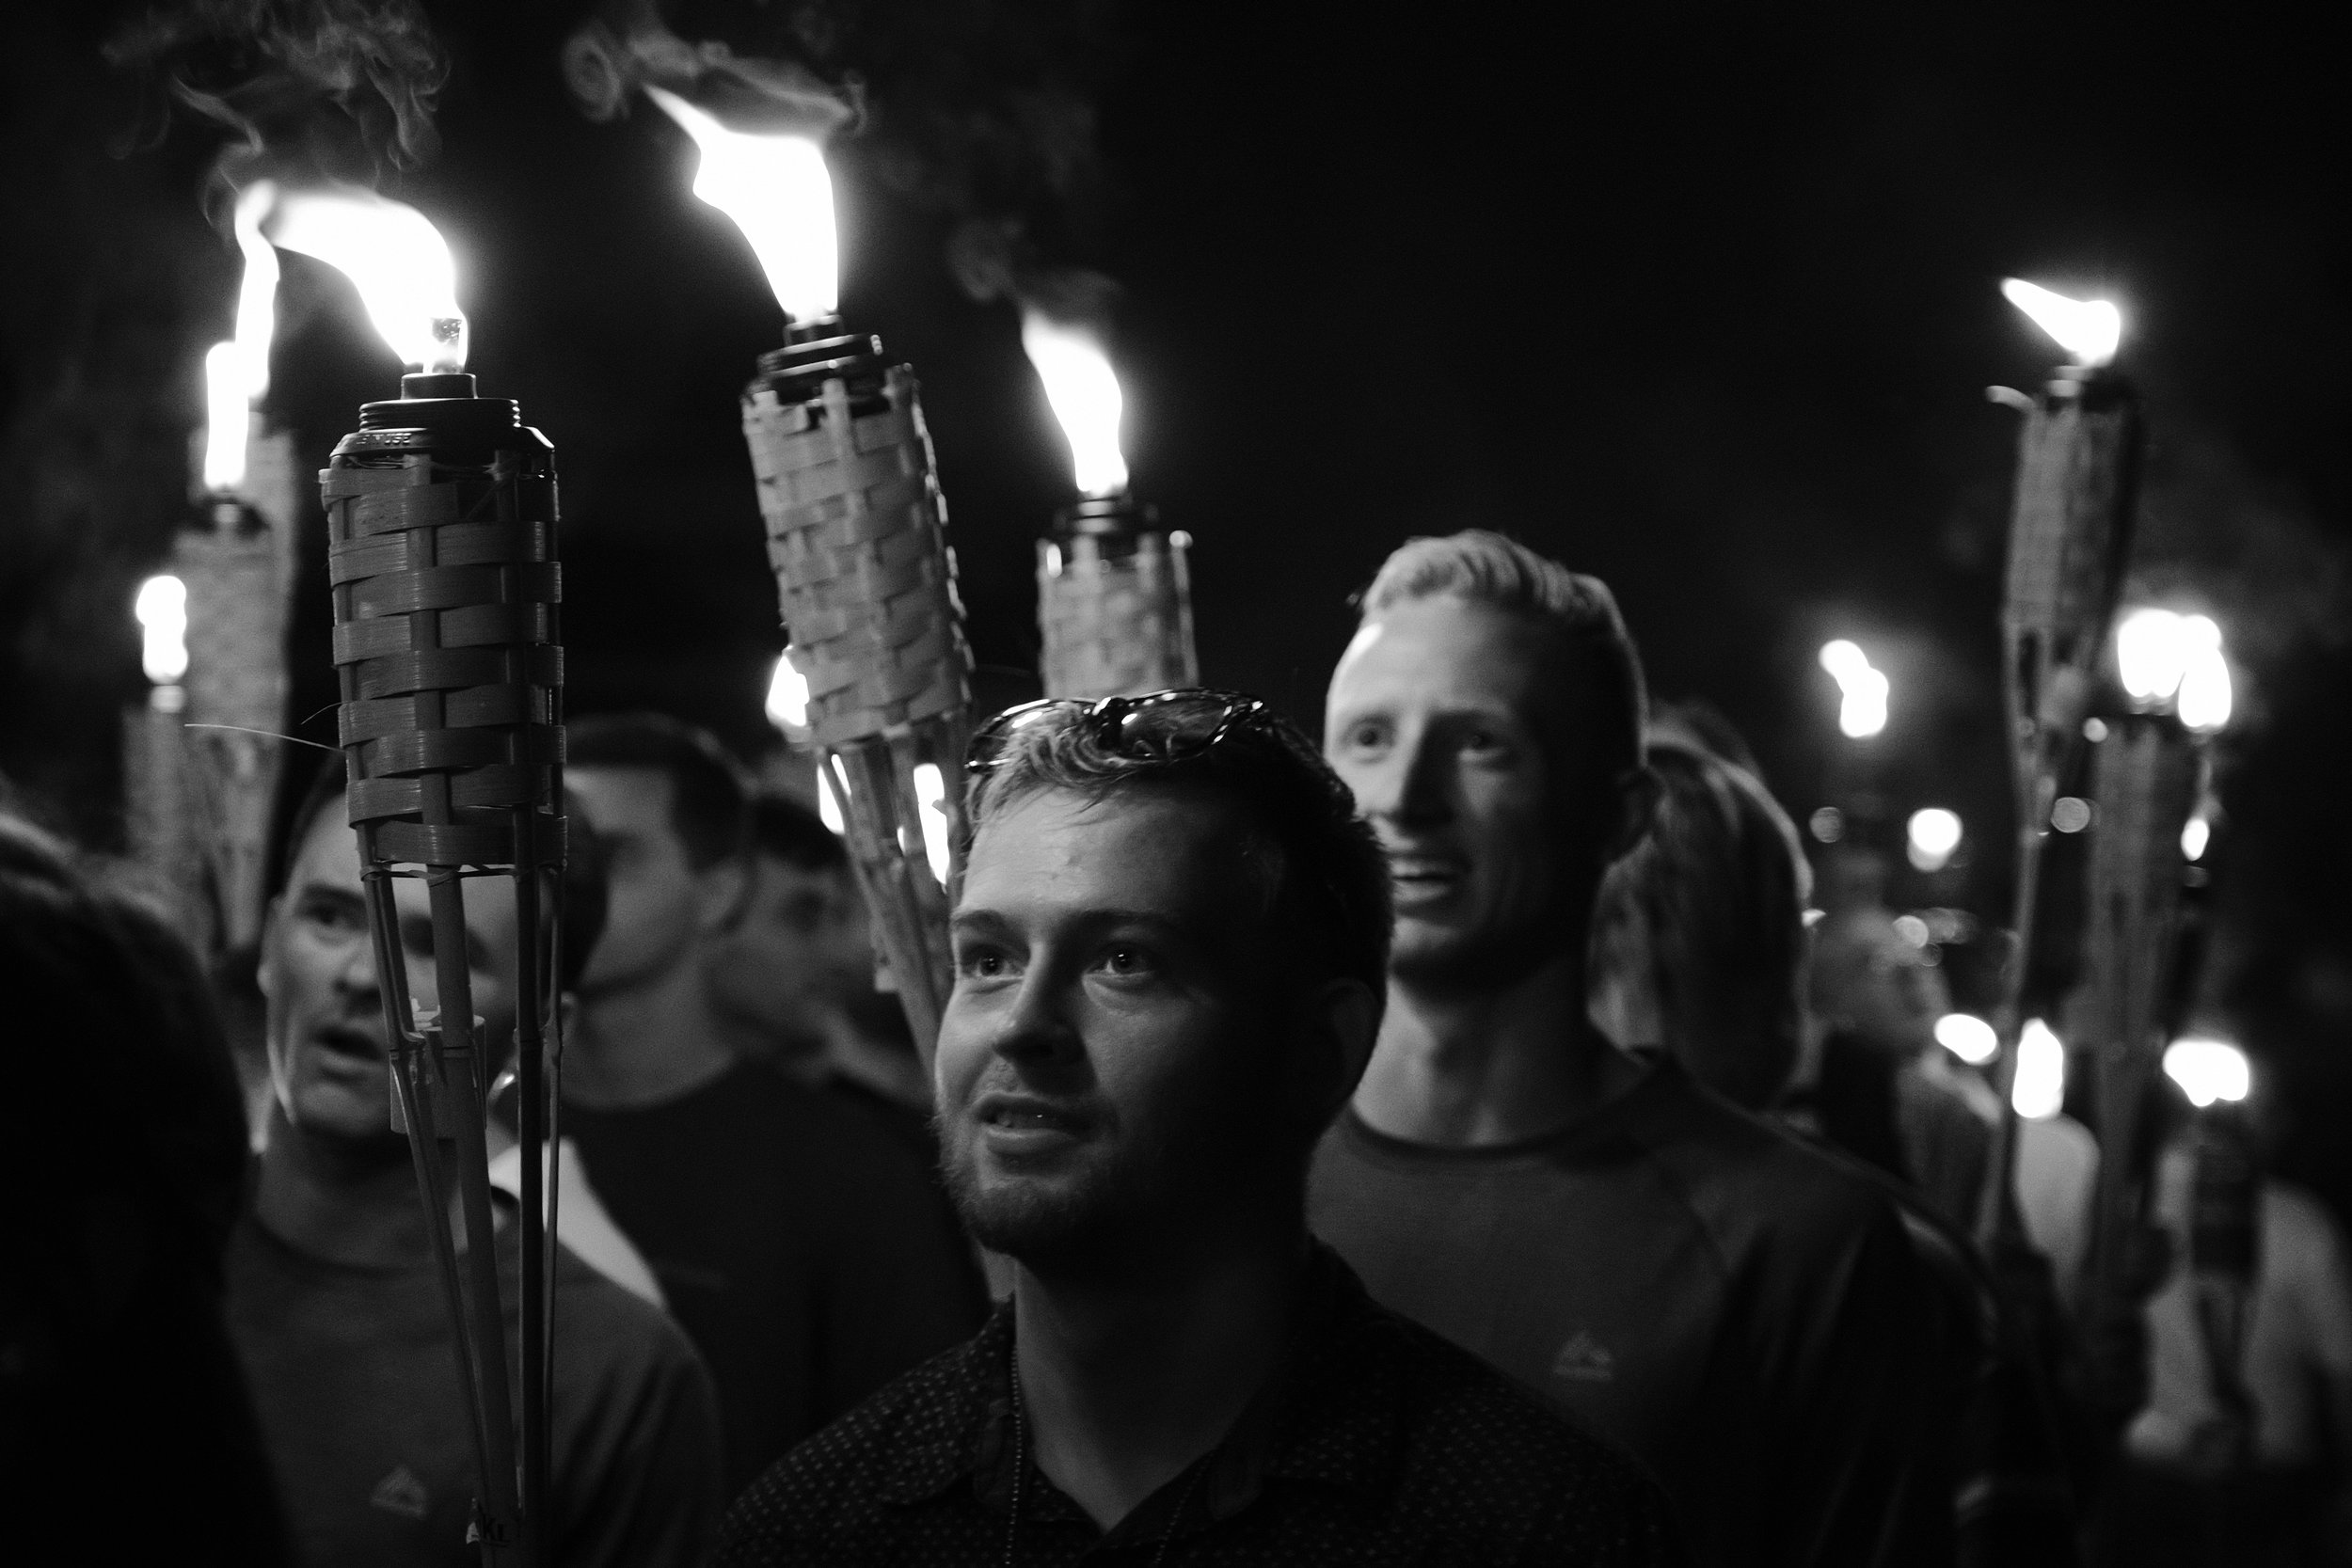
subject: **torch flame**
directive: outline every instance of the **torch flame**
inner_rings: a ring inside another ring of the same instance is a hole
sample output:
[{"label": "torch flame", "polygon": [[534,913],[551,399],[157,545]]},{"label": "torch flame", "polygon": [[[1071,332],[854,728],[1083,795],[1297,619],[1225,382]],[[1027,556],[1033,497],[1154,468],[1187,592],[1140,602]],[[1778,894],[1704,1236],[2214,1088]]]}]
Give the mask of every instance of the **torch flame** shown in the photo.
[{"label": "torch flame", "polygon": [[2072,356],[2074,364],[2088,369],[2105,365],[2112,361],[2120,342],[2122,317],[2115,305],[2106,300],[2078,301],[2017,278],[2003,280],[2003,294]]},{"label": "torch flame", "polygon": [[1125,489],[1129,472],[1120,449],[1120,427],[1123,405],[1120,385],[1104,347],[1093,333],[1083,326],[1057,321],[1034,309],[1024,311],[1023,344],[1043,385],[1050,404],[1071,447],[1075,483],[1089,497],[1107,496]]},{"label": "torch flame", "polygon": [[156,576],[144,581],[135,599],[134,612],[143,632],[142,667],[148,678],[160,685],[179,682],[186,673],[189,660],[184,639],[187,627],[185,585],[175,576]]},{"label": "torch flame", "polygon": [[789,319],[800,322],[833,316],[838,311],[838,266],[832,186],[820,146],[814,138],[795,135],[754,135],[731,130],[702,109],[661,88],[646,86],[646,94],[693,137],[701,153],[692,189],[697,197],[731,218],[751,245],[775,295]]},{"label": "torch flame", "polygon": [[2224,726],[2232,709],[2232,683],[2219,627],[2209,616],[2142,608],[2124,616],[2116,629],[2118,673],[2127,693],[2144,709],[2171,705],[2185,725],[2203,733]]},{"label": "torch flame", "polygon": [[334,190],[284,193],[276,198],[261,230],[278,246],[306,253],[343,272],[357,287],[375,331],[402,360],[431,373],[461,371],[467,356],[467,323],[454,296],[454,265],[445,241],[417,210],[364,190],[342,186]]},{"label": "torch flame", "polygon": [[267,389],[275,297],[280,273],[275,248],[261,233],[260,217],[275,198],[275,190],[266,181],[247,189],[239,198],[233,215],[233,232],[243,259],[234,339],[209,351],[206,361],[207,428],[202,474],[208,489],[230,492],[244,482],[250,409]]},{"label": "torch flame", "polygon": [[1840,731],[1851,738],[1863,738],[1879,734],[1887,723],[1887,702],[1891,686],[1886,676],[1871,666],[1864,651],[1850,640],[1838,639],[1823,645],[1819,656],[1820,666],[1836,679],[1841,690]]},{"label": "torch flame", "polygon": [[806,741],[810,734],[808,712],[811,691],[806,676],[798,670],[788,653],[778,656],[765,705],[767,716],[790,742]]},{"label": "torch flame", "polygon": [[2042,1019],[2027,1020],[2017,1042],[2011,1100],[2017,1115],[2034,1120],[2049,1119],[2059,1112],[2063,1105],[2068,1063],[2064,1044]]},{"label": "torch flame", "polygon": [[2239,1047],[2223,1040],[2189,1037],[2177,1040],[2169,1046],[2162,1060],[2163,1069],[2200,1110],[2219,1101],[2243,1101],[2251,1089],[2250,1061]]}]

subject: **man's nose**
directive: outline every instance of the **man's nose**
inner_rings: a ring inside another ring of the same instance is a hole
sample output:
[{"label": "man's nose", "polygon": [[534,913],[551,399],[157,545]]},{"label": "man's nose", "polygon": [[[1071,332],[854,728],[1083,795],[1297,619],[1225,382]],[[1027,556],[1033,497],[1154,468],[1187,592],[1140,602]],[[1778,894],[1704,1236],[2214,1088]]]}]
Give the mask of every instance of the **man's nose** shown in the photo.
[{"label": "man's nose", "polygon": [[1405,735],[1377,760],[1354,764],[1346,769],[1347,781],[1356,793],[1359,808],[1368,818],[1406,825],[1422,825],[1443,820],[1448,811],[1448,798],[1442,766],[1441,750],[1425,732]]},{"label": "man's nose", "polygon": [[380,984],[372,934],[362,932],[348,942],[335,972],[334,979],[338,990],[355,998],[374,998]]},{"label": "man's nose", "polygon": [[1040,964],[1026,974],[1001,1018],[992,1047],[994,1053],[1015,1063],[1037,1065],[1083,1057],[1083,1040],[1071,1018],[1063,990],[1047,966]]}]

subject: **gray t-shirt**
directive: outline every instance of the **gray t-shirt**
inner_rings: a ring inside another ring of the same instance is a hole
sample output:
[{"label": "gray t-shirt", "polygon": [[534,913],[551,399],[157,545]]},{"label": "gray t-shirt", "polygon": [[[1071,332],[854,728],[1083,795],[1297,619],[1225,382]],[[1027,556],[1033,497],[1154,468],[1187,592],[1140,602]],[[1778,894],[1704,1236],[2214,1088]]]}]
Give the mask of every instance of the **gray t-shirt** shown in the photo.
[{"label": "gray t-shirt", "polygon": [[1347,1113],[1320,1145],[1311,1179],[1310,1223],[1359,1271],[1375,1298],[1476,1353],[1645,1463],[1665,1485],[1698,1560],[1750,1565],[1907,1562],[1948,1535],[1951,1503],[1932,1357],[1933,1299],[1894,1202],[1863,1176],[1705,1092],[1669,1057],[1608,1104],[1559,1132],[1526,1144],[1468,1149],[1437,1148],[1388,1139]]}]

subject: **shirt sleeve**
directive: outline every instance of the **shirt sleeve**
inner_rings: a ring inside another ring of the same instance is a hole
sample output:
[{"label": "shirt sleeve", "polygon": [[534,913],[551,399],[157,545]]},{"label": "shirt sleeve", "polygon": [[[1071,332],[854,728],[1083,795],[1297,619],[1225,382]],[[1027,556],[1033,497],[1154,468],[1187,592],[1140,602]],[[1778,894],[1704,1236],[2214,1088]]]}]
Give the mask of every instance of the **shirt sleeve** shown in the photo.
[{"label": "shirt sleeve", "polygon": [[1811,1277],[1790,1279],[1791,1297],[1765,1323],[1772,1341],[1759,1347],[1772,1426],[1756,1434],[1773,1474],[1769,1487],[1784,1508],[1774,1537],[1751,1561],[1807,1568],[1892,1568],[1917,1560],[1916,1550],[1938,1534],[1948,1544],[1951,1494],[1946,1433],[1936,1432],[1937,1390],[1944,1381],[1931,1354],[1936,1305],[1927,1275],[1892,1204],[1882,1202],[1856,1222],[1845,1245],[1829,1256],[1798,1260]]},{"label": "shirt sleeve", "polygon": [[564,1536],[552,1559],[571,1568],[699,1568],[711,1543],[721,1511],[722,1446],[716,1402],[707,1372],[682,1337],[665,1323],[661,1352],[614,1384],[611,1395],[613,1404],[572,1455],[557,1454],[555,1463],[577,1470],[558,1481],[572,1509],[565,1519]]}]

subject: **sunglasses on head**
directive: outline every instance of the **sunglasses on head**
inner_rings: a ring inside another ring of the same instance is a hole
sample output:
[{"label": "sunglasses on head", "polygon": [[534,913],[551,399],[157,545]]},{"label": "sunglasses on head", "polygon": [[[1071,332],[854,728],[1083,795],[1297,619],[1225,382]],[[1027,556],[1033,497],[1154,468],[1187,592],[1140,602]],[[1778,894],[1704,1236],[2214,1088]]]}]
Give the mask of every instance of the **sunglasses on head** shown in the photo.
[{"label": "sunglasses on head", "polygon": [[974,734],[966,758],[967,772],[981,777],[997,768],[1021,735],[1059,728],[1074,722],[1093,744],[1109,754],[1139,762],[1176,762],[1203,754],[1239,730],[1268,726],[1269,711],[1263,701],[1242,693],[1188,687],[1135,697],[1115,696],[1102,699],[1049,698],[1020,705],[998,714]]}]

